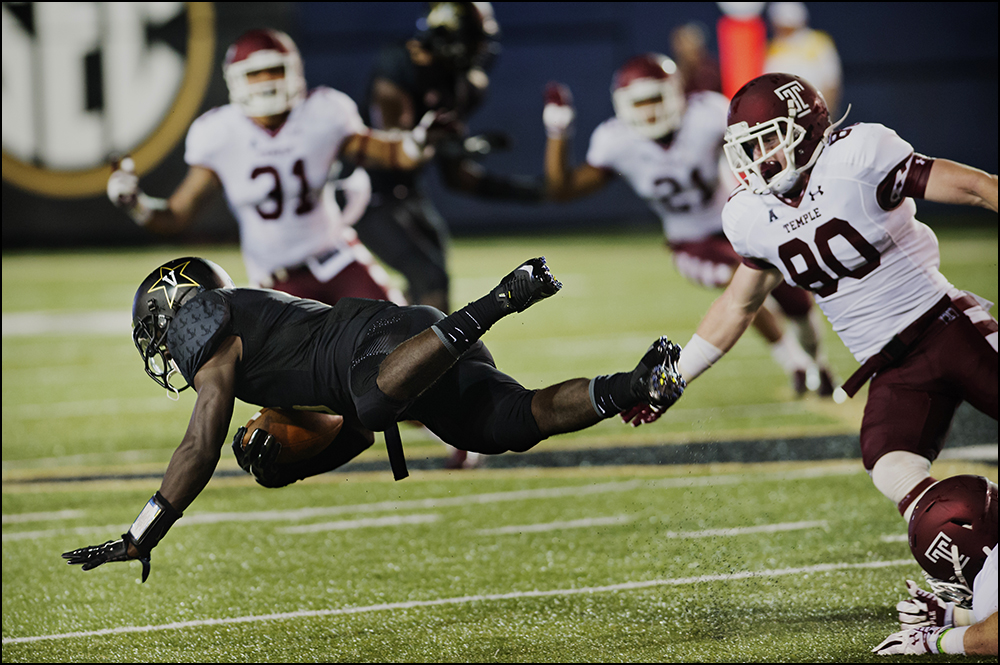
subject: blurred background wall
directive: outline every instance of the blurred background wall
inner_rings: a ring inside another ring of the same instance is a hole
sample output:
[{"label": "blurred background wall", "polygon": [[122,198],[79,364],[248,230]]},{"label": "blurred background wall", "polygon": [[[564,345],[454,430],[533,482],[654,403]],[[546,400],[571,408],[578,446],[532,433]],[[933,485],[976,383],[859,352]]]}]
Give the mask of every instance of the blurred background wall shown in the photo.
[{"label": "blurred background wall", "polygon": [[[112,207],[103,193],[110,155],[124,151],[137,153],[143,188],[152,195],[167,196],[184,176],[183,130],[197,112],[228,102],[220,66],[227,45],[249,27],[272,27],[288,31],[300,46],[309,86],[326,85],[344,91],[360,102],[375,54],[382,44],[411,37],[426,3],[129,3],[72,3],[73,11],[42,9],[42,3],[3,3],[3,248],[155,243],[159,241]],[[880,122],[894,129],[921,153],[953,159],[996,173],[998,160],[997,3],[830,3],[807,3],[812,27],[827,32],[837,45],[843,65],[843,101],[852,105],[849,122]],[[546,81],[558,80],[571,86],[578,109],[573,159],[583,160],[591,131],[613,113],[609,91],[612,73],[628,56],[647,51],[669,52],[668,35],[674,27],[695,20],[708,28],[710,50],[716,54],[715,25],[722,15],[716,3],[594,3],[498,2],[493,5],[501,30],[502,51],[492,71],[490,97],[469,123],[473,132],[500,130],[512,136],[512,149],[485,157],[484,164],[495,172],[541,175],[543,154],[542,91]],[[429,168],[428,190],[456,234],[493,233],[658,225],[645,205],[621,182],[588,199],[560,206],[487,203],[445,190]],[[237,227],[220,199],[179,241],[236,241]],[[963,217],[995,224],[996,214],[960,211]],[[923,216],[941,215],[942,209],[922,202]]]}]

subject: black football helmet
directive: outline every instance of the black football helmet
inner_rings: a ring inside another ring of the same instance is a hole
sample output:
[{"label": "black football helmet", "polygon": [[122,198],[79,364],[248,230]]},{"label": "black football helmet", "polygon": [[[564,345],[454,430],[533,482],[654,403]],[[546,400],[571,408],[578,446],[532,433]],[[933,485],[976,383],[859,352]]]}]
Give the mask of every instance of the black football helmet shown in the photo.
[{"label": "black football helmet", "polygon": [[939,598],[971,608],[972,584],[993,547],[998,543],[998,487],[983,476],[959,475],[936,482],[919,499],[909,521],[908,539],[911,552],[923,569],[930,585]]},{"label": "black football helmet", "polygon": [[194,257],[186,257],[170,261],[160,266],[144,279],[135,295],[132,309],[133,341],[143,360],[146,373],[158,384],[174,395],[190,386],[186,384],[178,388],[171,384],[171,378],[178,370],[166,346],[167,333],[172,320],[182,305],[199,293],[210,289],[235,287],[233,281],[223,269],[211,261]]},{"label": "black football helmet", "polygon": [[490,2],[430,2],[428,13],[417,21],[418,32],[416,38],[424,49],[428,51],[436,62],[456,71],[467,71],[475,67],[487,72],[499,51],[499,28]]}]

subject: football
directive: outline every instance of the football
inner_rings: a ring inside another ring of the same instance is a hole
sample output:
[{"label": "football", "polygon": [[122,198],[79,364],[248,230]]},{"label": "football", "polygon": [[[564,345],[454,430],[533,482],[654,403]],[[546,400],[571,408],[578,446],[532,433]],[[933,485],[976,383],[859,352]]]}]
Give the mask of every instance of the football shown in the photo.
[{"label": "football", "polygon": [[343,416],[307,411],[265,408],[253,415],[246,425],[247,431],[243,439],[243,448],[247,446],[251,435],[256,429],[263,428],[280,442],[281,448],[276,461],[279,464],[288,464],[315,456],[327,448],[337,436],[343,425]]}]

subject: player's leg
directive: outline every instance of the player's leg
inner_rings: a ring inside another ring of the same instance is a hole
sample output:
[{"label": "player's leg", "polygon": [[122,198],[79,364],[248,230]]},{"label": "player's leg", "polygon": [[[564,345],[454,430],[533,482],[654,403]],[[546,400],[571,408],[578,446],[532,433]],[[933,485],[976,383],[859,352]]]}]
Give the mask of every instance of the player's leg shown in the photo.
[{"label": "player's leg", "polygon": [[447,236],[442,233],[443,221],[420,197],[371,206],[355,227],[355,231],[363,244],[384,263],[404,276],[408,285],[407,299],[410,303],[432,306],[445,312],[449,311],[448,297],[450,285],[446,267]]},{"label": "player's leg", "polygon": [[459,448],[486,454],[497,454],[510,451],[524,452],[550,436],[584,429],[641,403],[666,407],[678,397],[682,389],[678,383],[675,365],[680,349],[662,338],[654,343],[632,371],[589,379],[578,378],[558,383],[540,390],[527,390],[511,377],[499,371],[487,349],[480,342],[409,408],[405,415],[421,421],[444,440]]},{"label": "player's leg", "polygon": [[832,396],[835,386],[836,380],[829,366],[824,347],[822,326],[818,310],[814,305],[813,296],[805,290],[782,283],[771,293],[793,330],[799,346],[811,358],[807,376],[807,387],[824,397]]},{"label": "player's leg", "polygon": [[435,382],[460,358],[476,344],[481,336],[502,317],[522,311],[536,302],[557,292],[562,285],[550,274],[543,258],[528,260],[509,274],[487,295],[448,316],[431,307],[411,307],[390,309],[374,319],[354,355],[355,359],[351,369],[351,391],[363,423],[371,429],[381,431],[396,421],[407,405]]}]

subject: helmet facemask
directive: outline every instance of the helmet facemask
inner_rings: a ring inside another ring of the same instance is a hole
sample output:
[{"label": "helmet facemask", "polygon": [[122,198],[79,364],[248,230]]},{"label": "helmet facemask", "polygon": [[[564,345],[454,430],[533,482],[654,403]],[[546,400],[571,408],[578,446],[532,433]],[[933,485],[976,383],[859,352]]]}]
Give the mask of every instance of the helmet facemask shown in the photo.
[{"label": "helmet facemask", "polygon": [[638,79],[625,86],[612,91],[612,99],[616,116],[646,138],[658,140],[677,130],[681,124],[685,108],[685,98],[678,78],[674,76],[666,79],[656,79],[652,78]]},{"label": "helmet facemask", "polygon": [[172,317],[163,313],[155,313],[157,306],[155,300],[151,299],[148,304],[153,313],[135,324],[133,330],[133,341],[143,360],[146,373],[159,385],[167,390],[168,398],[177,400],[180,392],[191,386],[185,382],[181,387],[174,386],[171,381],[175,376],[180,374],[179,369],[169,353],[166,344],[167,334]]},{"label": "helmet facemask", "polygon": [[[757,195],[769,193],[784,194],[791,190],[798,181],[802,173],[812,167],[821,152],[824,141],[820,142],[807,164],[801,167],[796,166],[795,150],[804,139],[807,131],[793,121],[793,117],[771,119],[750,128],[745,121],[729,126],[726,132],[724,149],[730,168],[740,180],[746,182],[749,189]],[[784,158],[784,168],[778,158],[780,153]]]},{"label": "helmet facemask", "polygon": [[[289,111],[303,99],[305,94],[305,82],[300,61],[296,54],[283,53],[273,50],[262,50],[252,53],[248,58],[226,65],[224,73],[232,103],[240,107],[248,117],[262,117],[278,115]],[[283,72],[283,76],[250,82],[250,77],[253,73],[280,68]]]}]

